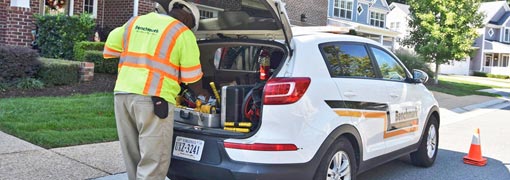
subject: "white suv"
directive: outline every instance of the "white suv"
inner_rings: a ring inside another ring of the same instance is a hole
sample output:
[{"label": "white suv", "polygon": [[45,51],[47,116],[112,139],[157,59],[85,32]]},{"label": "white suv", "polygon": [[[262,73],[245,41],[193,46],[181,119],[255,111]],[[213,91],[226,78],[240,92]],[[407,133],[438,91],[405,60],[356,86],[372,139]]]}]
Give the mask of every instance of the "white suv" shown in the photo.
[{"label": "white suv", "polygon": [[[247,179],[319,179],[355,179],[358,173],[410,153],[413,164],[425,167],[431,166],[435,161],[438,146],[439,112],[437,101],[422,83],[429,78],[423,71],[415,70],[409,72],[396,56],[377,42],[356,36],[304,30],[308,28],[291,28],[281,0],[243,0],[235,1],[209,0],[196,2],[203,16],[196,36],[199,41],[204,78],[194,90],[197,95],[214,94],[209,85],[213,81],[221,90],[221,102],[211,104],[217,108],[210,117],[201,116],[193,123],[185,123],[190,117],[189,108],[177,108],[175,112],[176,121],[174,125],[174,145],[170,170],[168,176],[172,179],[202,179],[206,180]],[[228,123],[239,126],[228,129]],[[252,126],[240,126],[243,122]]]}]

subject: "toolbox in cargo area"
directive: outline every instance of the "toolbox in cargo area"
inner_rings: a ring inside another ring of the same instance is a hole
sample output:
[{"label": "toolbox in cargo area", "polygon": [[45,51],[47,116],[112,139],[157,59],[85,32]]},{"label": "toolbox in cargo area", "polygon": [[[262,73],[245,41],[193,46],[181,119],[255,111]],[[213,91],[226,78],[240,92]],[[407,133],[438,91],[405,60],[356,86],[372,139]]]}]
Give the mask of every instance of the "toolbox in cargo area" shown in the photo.
[{"label": "toolbox in cargo area", "polygon": [[221,126],[224,127],[225,122],[242,122],[245,118],[243,114],[243,108],[242,106],[244,99],[251,89],[253,89],[254,85],[237,85],[235,86],[223,86],[221,92]]},{"label": "toolbox in cargo area", "polygon": [[174,117],[175,121],[192,125],[195,125],[203,127],[218,128],[220,127],[220,114],[211,114],[199,112],[194,110],[195,109],[187,108],[182,108],[176,107],[174,110]]}]

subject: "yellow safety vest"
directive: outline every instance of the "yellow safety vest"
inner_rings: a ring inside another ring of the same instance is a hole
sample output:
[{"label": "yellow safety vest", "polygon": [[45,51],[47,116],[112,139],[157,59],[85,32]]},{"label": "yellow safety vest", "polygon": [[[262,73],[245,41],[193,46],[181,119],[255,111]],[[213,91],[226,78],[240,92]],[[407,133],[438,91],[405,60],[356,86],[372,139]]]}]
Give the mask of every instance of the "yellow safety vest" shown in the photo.
[{"label": "yellow safety vest", "polygon": [[105,58],[116,58],[120,57],[118,77],[116,83],[114,91],[161,97],[175,105],[175,98],[180,91],[180,82],[191,83],[200,80],[203,74],[201,68],[199,57],[200,52],[193,32],[186,27],[183,23],[169,16],[152,13],[149,14],[131,18],[124,26],[114,29],[109,35],[105,45],[103,54]]}]

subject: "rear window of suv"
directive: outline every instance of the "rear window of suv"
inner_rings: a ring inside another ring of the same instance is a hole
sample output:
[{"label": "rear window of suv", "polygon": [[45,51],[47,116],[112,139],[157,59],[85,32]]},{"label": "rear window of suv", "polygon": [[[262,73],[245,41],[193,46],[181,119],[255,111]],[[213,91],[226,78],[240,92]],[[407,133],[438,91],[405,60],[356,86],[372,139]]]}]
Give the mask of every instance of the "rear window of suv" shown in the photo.
[{"label": "rear window of suv", "polygon": [[332,77],[348,77],[371,78],[375,78],[376,76],[370,57],[366,48],[363,44],[349,43],[327,43],[320,45],[320,47],[322,54],[325,59]]}]

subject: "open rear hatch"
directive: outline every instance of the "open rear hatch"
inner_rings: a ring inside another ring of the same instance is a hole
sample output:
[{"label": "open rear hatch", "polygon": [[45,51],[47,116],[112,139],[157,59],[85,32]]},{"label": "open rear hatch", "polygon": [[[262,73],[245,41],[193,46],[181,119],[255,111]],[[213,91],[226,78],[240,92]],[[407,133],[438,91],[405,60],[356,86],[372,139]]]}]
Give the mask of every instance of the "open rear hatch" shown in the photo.
[{"label": "open rear hatch", "polygon": [[201,18],[198,31],[195,33],[198,39],[221,39],[230,38],[241,39],[280,40],[284,40],[290,50],[289,42],[292,37],[291,25],[283,4],[280,0],[196,0],[192,2],[200,9]]},{"label": "open rear hatch", "polygon": [[202,68],[204,75],[201,81],[184,87],[182,93],[178,98],[178,106],[175,110],[174,115],[176,122],[174,127],[178,130],[223,137],[245,137],[254,134],[260,126],[261,120],[262,96],[265,83],[272,75],[277,73],[283,63],[291,53],[289,42],[292,36],[290,25],[281,0],[238,0],[234,1],[216,0],[196,0],[192,2],[200,9],[201,18],[198,31],[195,33],[199,42]]}]

